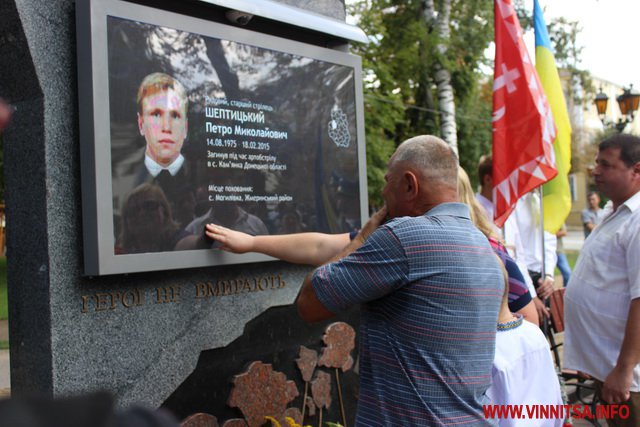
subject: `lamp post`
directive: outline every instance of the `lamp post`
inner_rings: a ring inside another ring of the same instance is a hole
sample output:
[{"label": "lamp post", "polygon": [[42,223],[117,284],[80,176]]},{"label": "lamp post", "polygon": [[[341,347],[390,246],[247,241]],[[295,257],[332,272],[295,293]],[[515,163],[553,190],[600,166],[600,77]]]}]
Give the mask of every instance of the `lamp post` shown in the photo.
[{"label": "lamp post", "polygon": [[622,115],[618,122],[613,122],[606,117],[606,112],[608,100],[608,96],[603,92],[601,87],[594,100],[600,119],[605,127],[612,125],[620,132],[624,130],[627,124],[631,123],[638,108],[640,100],[640,94],[633,89],[632,83],[628,88],[623,88],[623,93],[616,98]]}]

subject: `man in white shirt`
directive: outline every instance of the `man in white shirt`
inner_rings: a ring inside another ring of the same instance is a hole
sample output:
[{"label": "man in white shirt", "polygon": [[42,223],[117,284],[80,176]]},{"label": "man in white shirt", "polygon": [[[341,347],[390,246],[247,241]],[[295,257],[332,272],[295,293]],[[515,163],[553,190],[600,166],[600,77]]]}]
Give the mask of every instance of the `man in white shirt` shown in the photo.
[{"label": "man in white shirt", "polygon": [[522,242],[528,242],[523,246],[524,252],[520,255],[527,268],[540,298],[548,298],[553,290],[554,271],[557,260],[557,239],[554,234],[544,231],[544,244],[541,231],[542,225],[540,196],[533,190],[519,199],[514,210],[511,215],[514,219]]},{"label": "man in white shirt", "polygon": [[600,192],[611,199],[612,205],[606,210],[604,220],[593,231],[584,244],[565,296],[565,309],[564,364],[566,368],[577,370],[596,378],[601,400],[611,404],[627,404],[631,415],[625,420],[618,418],[607,421],[610,426],[640,426],[640,148],[640,138],[620,133],[600,143],[593,176]]},{"label": "man in white shirt", "polygon": [[[533,193],[528,193],[519,200],[516,207],[507,220],[499,234],[504,236],[506,245],[524,276],[535,303],[540,319],[549,314],[547,309],[539,297],[547,298],[553,290],[553,274],[557,258],[556,252],[557,240],[554,235],[544,232],[544,280],[542,272],[543,260],[539,197]],[[492,156],[483,156],[480,161],[478,171],[481,187],[481,191],[476,194],[476,198],[486,211],[491,222],[493,222],[494,210],[493,203]],[[528,242],[525,246],[523,242]]]},{"label": "man in white shirt", "polygon": [[478,168],[478,175],[481,187],[480,192],[476,193],[476,199],[486,212],[489,220],[495,227],[496,234],[503,237],[510,255],[516,262],[524,278],[532,297],[536,296],[535,288],[529,276],[527,267],[522,260],[524,249],[520,235],[513,216],[509,216],[502,229],[498,229],[493,222],[494,218],[493,192],[492,169],[492,155],[487,155],[481,157]]},{"label": "man in white shirt", "polygon": [[588,203],[588,207],[581,212],[581,219],[582,219],[584,235],[585,239],[589,236],[592,230],[601,222],[603,218],[604,210],[599,207],[600,198],[597,192],[590,192],[587,196]]}]

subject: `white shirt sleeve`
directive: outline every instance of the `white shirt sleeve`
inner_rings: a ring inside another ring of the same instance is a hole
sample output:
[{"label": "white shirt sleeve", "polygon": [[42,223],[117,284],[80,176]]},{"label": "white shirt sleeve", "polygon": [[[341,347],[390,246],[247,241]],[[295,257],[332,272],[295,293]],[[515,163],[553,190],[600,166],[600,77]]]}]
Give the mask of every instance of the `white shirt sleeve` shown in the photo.
[{"label": "white shirt sleeve", "polygon": [[527,286],[532,297],[533,298],[537,296],[533,283],[528,272],[528,268],[524,258],[525,250],[520,234],[516,219],[516,215],[514,211],[512,213],[504,224],[504,238],[509,253],[514,259],[524,278]]},{"label": "white shirt sleeve", "polygon": [[627,270],[627,275],[629,283],[629,290],[631,299],[640,298],[640,221],[633,220],[633,215],[624,233],[618,233],[621,243],[626,249],[625,253]]},{"label": "white shirt sleeve", "polygon": [[522,274],[524,278],[526,284],[530,293],[532,298],[533,298],[537,297],[537,293],[534,286],[533,282],[527,268],[525,264],[516,260],[516,263]]},{"label": "white shirt sleeve", "polygon": [[545,246],[544,248],[545,258],[544,262],[545,270],[545,274],[549,274],[554,276],[554,272],[557,261],[557,237],[549,232],[545,231],[544,234],[544,242]]}]

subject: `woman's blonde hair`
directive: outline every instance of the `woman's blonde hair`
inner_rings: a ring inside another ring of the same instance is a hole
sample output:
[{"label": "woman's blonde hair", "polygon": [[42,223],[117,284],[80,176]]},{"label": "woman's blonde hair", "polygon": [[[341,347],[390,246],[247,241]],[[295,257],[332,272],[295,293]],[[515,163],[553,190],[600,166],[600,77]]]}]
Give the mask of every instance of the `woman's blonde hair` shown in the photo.
[{"label": "woman's blonde hair", "polygon": [[486,213],[482,207],[477,201],[473,192],[469,178],[467,174],[463,168],[458,167],[458,193],[460,202],[468,205],[470,209],[470,216],[473,223],[487,238],[492,237],[496,239],[499,239],[494,227],[487,217]]}]

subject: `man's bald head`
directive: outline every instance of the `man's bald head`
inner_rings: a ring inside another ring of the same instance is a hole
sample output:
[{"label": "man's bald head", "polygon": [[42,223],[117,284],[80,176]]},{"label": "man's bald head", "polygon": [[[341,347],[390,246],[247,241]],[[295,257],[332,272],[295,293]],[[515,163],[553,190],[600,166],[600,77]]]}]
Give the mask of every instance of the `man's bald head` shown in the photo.
[{"label": "man's bald head", "polygon": [[440,138],[429,135],[421,135],[409,139],[400,144],[392,158],[393,162],[403,162],[410,168],[421,174],[422,178],[427,180],[432,183],[437,183],[457,189],[457,181],[458,159],[452,148]]},{"label": "man's bald head", "polygon": [[422,215],[430,209],[441,203],[457,201],[457,172],[458,164],[456,155],[446,143],[437,137],[425,135],[412,138],[403,142],[392,156],[388,165],[388,170],[385,176],[386,184],[383,190],[383,195],[391,217]]}]

